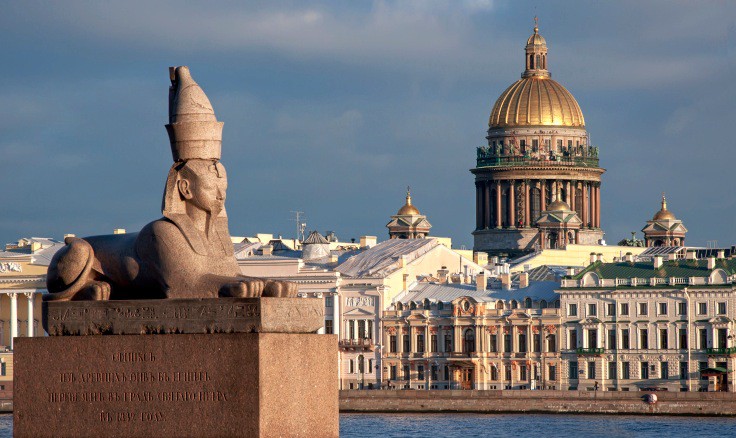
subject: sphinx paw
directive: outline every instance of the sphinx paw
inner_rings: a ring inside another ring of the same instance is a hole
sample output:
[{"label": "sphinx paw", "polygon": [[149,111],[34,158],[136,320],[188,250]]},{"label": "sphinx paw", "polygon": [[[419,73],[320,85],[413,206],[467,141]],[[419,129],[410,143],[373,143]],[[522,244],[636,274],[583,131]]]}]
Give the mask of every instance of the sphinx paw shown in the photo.
[{"label": "sphinx paw", "polygon": [[269,297],[282,297],[289,298],[296,297],[297,291],[297,287],[296,283],[284,281],[272,281],[268,280],[265,285],[262,296]]},{"label": "sphinx paw", "polygon": [[72,299],[73,301],[86,300],[92,300],[97,301],[108,300],[110,299],[111,289],[110,284],[102,281],[93,281],[80,290]]}]

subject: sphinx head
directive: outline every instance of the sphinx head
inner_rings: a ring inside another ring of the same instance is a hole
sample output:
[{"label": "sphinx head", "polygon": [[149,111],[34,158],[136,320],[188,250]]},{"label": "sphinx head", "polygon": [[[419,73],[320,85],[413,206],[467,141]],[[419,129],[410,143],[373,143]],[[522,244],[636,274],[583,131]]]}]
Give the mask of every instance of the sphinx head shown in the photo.
[{"label": "sphinx head", "polygon": [[164,215],[171,214],[188,214],[193,208],[209,213],[211,217],[224,216],[224,205],[226,197],[227,183],[227,177],[225,169],[222,163],[216,160],[202,159],[194,159],[183,162],[176,163],[170,170],[165,192],[163,210]]}]

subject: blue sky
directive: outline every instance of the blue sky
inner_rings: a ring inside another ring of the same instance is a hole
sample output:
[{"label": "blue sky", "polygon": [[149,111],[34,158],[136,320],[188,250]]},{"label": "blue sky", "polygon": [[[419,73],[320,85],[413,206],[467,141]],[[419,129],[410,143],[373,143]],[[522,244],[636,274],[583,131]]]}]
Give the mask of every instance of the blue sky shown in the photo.
[{"label": "blue sky", "polygon": [[483,145],[489,112],[496,98],[523,71],[523,48],[536,14],[549,47],[549,68],[554,78],[569,89],[580,103],[593,144],[600,147],[601,165],[607,169],[602,186],[602,225],[611,244],[642,228],[659,207],[661,192],[666,191],[670,208],[689,228],[687,243],[700,246],[713,239],[721,245],[736,243],[736,198],[733,193],[736,145],[731,134],[736,117],[736,1],[696,1],[536,2],[473,0],[469,1],[282,2],[275,1],[199,3],[171,2],[4,2],[0,22],[2,68],[0,72],[0,241],[9,243],[21,237],[104,234],[119,226],[132,231],[160,216],[161,193],[171,158],[164,125],[167,119],[168,65],[187,65],[210,98],[219,119],[224,122],[223,159],[230,181],[227,205],[232,235],[251,235],[262,231],[293,237],[292,209],[306,212],[307,229],[334,230],[343,240],[367,234],[387,238],[386,223],[402,204],[406,185],[411,185],[415,203],[433,222],[432,235],[451,236],[457,245],[472,246],[475,192],[472,174],[476,147]]}]

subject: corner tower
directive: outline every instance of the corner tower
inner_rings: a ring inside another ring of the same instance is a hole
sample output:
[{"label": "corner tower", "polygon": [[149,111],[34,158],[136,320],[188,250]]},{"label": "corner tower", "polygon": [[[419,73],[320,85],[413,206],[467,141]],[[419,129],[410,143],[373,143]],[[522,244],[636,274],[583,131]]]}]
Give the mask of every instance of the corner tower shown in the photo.
[{"label": "corner tower", "polygon": [[516,256],[542,248],[537,221],[554,199],[555,194],[575,212],[582,222],[576,239],[580,244],[594,244],[600,242],[604,234],[600,228],[600,188],[601,176],[605,170],[599,167],[598,148],[590,145],[582,111],[572,94],[564,87],[552,79],[548,67],[546,39],[539,34],[535,19],[535,26],[525,48],[525,68],[520,79],[507,88],[496,101],[491,111],[487,139],[488,145],[477,148],[477,166],[470,171],[475,175],[476,195],[476,227],[474,233],[474,250]]}]

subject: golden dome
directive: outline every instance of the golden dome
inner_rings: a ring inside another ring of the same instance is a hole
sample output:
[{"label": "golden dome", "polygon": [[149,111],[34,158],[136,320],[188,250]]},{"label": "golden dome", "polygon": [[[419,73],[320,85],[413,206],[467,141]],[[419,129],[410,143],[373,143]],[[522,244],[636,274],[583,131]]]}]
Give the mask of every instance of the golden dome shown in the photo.
[{"label": "golden dome", "polygon": [[654,221],[663,220],[676,220],[675,215],[667,209],[666,199],[663,193],[662,198],[661,209],[655,214],[652,220]]},{"label": "golden dome", "polygon": [[547,206],[546,211],[571,211],[571,209],[569,205],[565,202],[560,200],[556,200]]},{"label": "golden dome", "polygon": [[400,208],[397,215],[420,215],[419,211],[416,207],[411,204],[411,199],[410,190],[411,189],[407,188],[406,202],[405,205]]},{"label": "golden dome", "polygon": [[489,128],[523,126],[548,126],[577,127],[584,128],[585,124],[583,114],[578,103],[569,91],[557,82],[551,79],[547,66],[547,52],[546,41],[538,32],[538,27],[535,25],[533,34],[529,37],[525,50],[526,69],[522,74],[522,78],[507,88],[496,101],[491,112],[489,123]]}]

